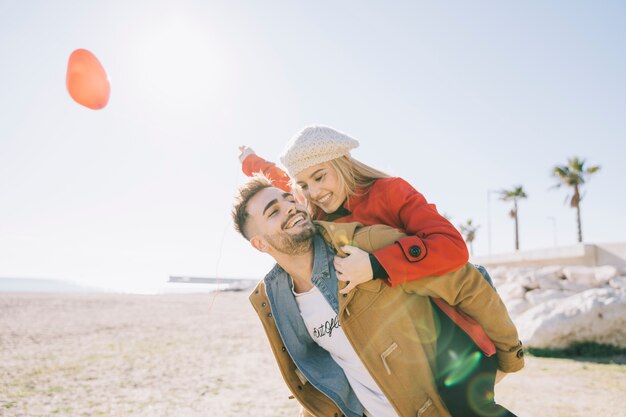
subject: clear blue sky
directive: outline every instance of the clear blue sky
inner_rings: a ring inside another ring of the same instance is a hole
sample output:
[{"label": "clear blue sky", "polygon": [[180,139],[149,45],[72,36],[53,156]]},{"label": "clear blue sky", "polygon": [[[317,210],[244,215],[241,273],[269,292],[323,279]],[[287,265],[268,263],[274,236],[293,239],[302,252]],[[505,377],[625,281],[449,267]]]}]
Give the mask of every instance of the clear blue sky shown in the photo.
[{"label": "clear blue sky", "polygon": [[[626,180],[626,4],[618,1],[434,2],[317,1],[313,2],[246,1],[0,1],[0,276],[56,278],[140,291],[162,284],[169,274],[261,278],[272,263],[231,230],[229,212],[236,187],[244,180],[237,161],[237,145],[246,144],[275,161],[286,141],[303,126],[314,123],[331,125],[359,139],[362,146],[352,154],[358,159],[407,179],[456,224],[470,218],[481,225],[475,243],[475,254],[487,254],[487,191],[523,184],[530,198],[520,204],[521,249],[551,247],[554,243],[552,216],[555,220],[558,245],[575,244],[575,212],[564,205],[566,190],[551,190],[550,168],[576,154],[603,168],[590,182],[582,206],[584,240],[590,243],[625,240]],[[75,104],[65,90],[65,72],[69,53],[78,48],[90,49],[102,62],[112,82],[112,96],[107,108],[96,112]],[[492,253],[513,251],[514,238],[508,205],[491,196]]]}]

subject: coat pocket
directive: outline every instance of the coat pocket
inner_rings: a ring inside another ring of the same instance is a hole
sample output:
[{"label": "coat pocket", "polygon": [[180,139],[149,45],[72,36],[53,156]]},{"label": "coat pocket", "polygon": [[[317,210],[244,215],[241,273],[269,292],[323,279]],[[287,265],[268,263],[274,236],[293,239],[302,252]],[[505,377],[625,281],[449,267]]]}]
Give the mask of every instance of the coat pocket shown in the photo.
[{"label": "coat pocket", "polygon": [[433,402],[429,397],[424,403],[418,410],[416,414],[416,417],[425,417],[434,416],[433,412],[434,412],[435,408]]},{"label": "coat pocket", "polygon": [[398,348],[397,342],[393,342],[387,349],[380,354],[381,359],[385,369],[388,375],[392,375],[392,371],[390,366],[388,362],[388,357],[394,353]]}]

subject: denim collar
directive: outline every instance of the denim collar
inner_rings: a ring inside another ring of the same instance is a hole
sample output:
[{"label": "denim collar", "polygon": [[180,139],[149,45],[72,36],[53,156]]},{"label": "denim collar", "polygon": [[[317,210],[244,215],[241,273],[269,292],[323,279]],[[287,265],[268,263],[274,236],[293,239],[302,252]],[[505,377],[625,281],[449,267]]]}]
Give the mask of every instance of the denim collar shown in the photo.
[{"label": "denim collar", "polygon": [[319,233],[314,236],[313,248],[314,252],[314,261],[311,279],[312,283],[319,289],[328,301],[335,312],[338,313],[338,284],[334,267],[333,259],[335,254],[330,245],[326,243]]},{"label": "denim collar", "polygon": [[[338,313],[338,283],[334,266],[333,259],[335,254],[332,248],[325,241],[318,232],[313,238],[313,266],[312,270],[311,281],[320,291],[328,301],[335,312]],[[280,287],[293,289],[293,284],[292,279],[280,265],[276,264],[272,270],[265,276],[266,285],[275,288]],[[277,282],[285,279],[285,275],[287,279],[287,283]],[[283,285],[289,283],[288,286]]]}]

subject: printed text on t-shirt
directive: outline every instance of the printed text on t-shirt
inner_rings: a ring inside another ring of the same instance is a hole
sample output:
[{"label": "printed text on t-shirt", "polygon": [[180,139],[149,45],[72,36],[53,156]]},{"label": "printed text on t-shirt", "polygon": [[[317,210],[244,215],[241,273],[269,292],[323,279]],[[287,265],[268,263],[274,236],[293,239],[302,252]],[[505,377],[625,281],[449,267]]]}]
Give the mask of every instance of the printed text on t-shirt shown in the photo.
[{"label": "printed text on t-shirt", "polygon": [[314,328],[313,332],[315,337],[318,338],[328,335],[330,337],[332,337],[332,333],[334,329],[340,327],[337,315],[335,317],[327,321],[323,324],[318,327]]}]

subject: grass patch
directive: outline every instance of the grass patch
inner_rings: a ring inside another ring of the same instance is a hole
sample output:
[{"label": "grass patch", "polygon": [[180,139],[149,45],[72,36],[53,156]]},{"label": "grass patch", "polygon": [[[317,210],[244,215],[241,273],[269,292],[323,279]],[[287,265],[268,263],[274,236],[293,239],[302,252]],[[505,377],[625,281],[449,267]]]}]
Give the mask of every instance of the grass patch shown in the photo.
[{"label": "grass patch", "polygon": [[626,349],[611,345],[592,342],[580,342],[563,349],[539,348],[533,348],[529,347],[525,349],[532,355],[538,357],[563,358],[602,358],[616,356],[626,356]]}]

